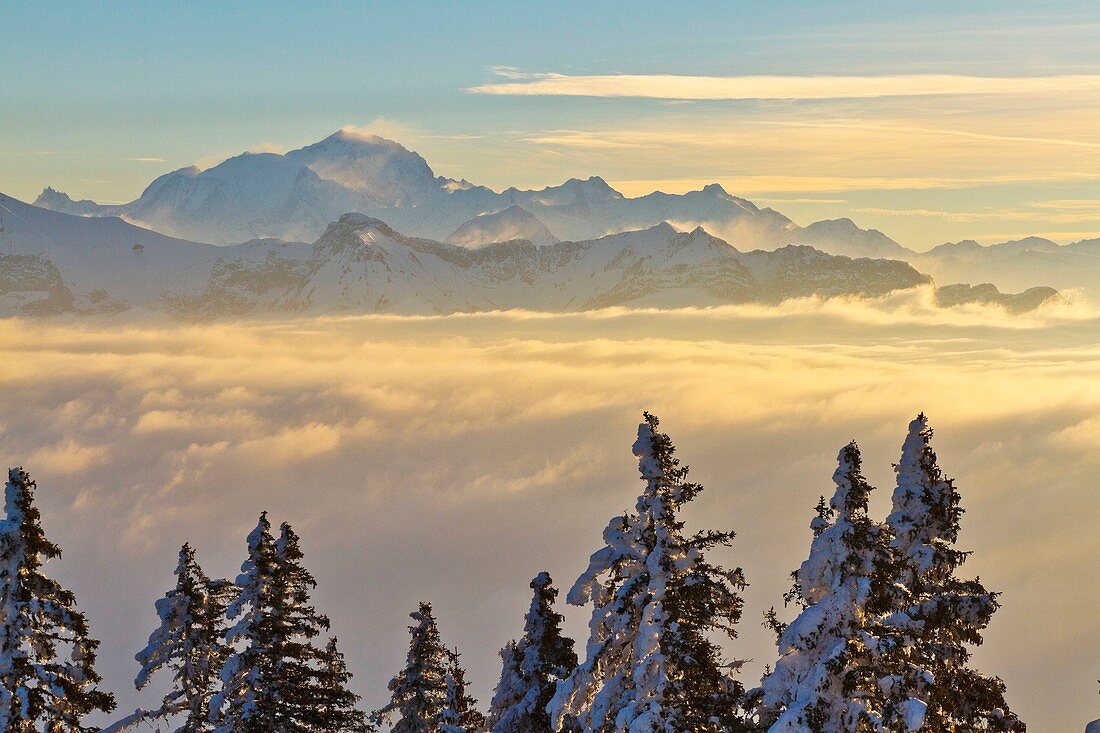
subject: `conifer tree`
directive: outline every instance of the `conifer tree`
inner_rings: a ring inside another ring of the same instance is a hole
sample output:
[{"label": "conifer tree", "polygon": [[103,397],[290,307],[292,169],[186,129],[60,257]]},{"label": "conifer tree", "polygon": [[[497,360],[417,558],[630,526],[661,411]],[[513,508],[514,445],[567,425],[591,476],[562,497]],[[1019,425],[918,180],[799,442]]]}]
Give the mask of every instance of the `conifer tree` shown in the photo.
[{"label": "conifer tree", "polygon": [[316,582],[300,562],[303,556],[296,535],[286,522],[281,526],[278,540],[273,538],[265,512],[248,539],[249,555],[237,580],[239,595],[228,608],[228,617],[237,621],[226,634],[227,642],[234,647],[221,671],[222,690],[212,703],[212,713],[217,719],[216,733],[309,733],[313,731],[361,731],[364,719],[352,708],[356,697],[345,689],[348,674],[333,644],[330,651],[318,648],[314,640],[330,626],[327,618],[310,605],[310,593]]},{"label": "conifer tree", "polygon": [[568,677],[577,666],[577,657],[573,649],[574,641],[562,635],[560,627],[565,618],[554,610],[553,605],[558,594],[548,573],[542,572],[533,579],[530,585],[534,592],[531,604],[525,618],[524,636],[518,643],[512,642],[502,650],[501,655],[504,665],[492,708],[491,733],[552,733],[547,706],[555,693],[558,682]]},{"label": "conifer tree", "polygon": [[466,690],[465,672],[460,663],[460,655],[457,649],[447,651],[446,692],[445,699],[440,719],[440,733],[481,733],[485,724],[485,717],[476,708],[477,702]]},{"label": "conifer tree", "polygon": [[5,487],[4,519],[0,524],[0,730],[4,733],[33,733],[41,729],[50,733],[87,733],[98,729],[84,724],[84,717],[95,711],[110,712],[114,707],[114,696],[95,687],[101,680],[94,667],[98,642],[88,636],[86,617],[75,609],[75,595],[41,572],[43,563],[60,556],[62,551],[47,539],[40,525],[40,514],[33,501],[36,485],[21,468],[10,469]]},{"label": "conifer tree", "polygon": [[360,698],[347,687],[351,676],[347,669],[344,658],[338,649],[336,638],[331,638],[327,644],[321,658],[321,664],[314,696],[314,706],[324,731],[352,732],[373,730],[367,721],[366,714],[355,707]]},{"label": "conifer tree", "polygon": [[281,624],[277,616],[279,600],[275,582],[277,563],[275,542],[270,530],[270,525],[265,511],[247,540],[248,556],[236,581],[238,595],[228,607],[227,617],[237,622],[227,631],[226,641],[233,648],[220,673],[222,689],[211,702],[211,717],[216,723],[216,733],[269,733],[277,730],[277,647]]},{"label": "conifer tree", "polygon": [[509,728],[499,726],[524,699],[527,691],[521,671],[521,657],[516,640],[511,640],[499,652],[502,662],[502,671],[491,701],[487,718],[488,730],[492,733],[499,733]]},{"label": "conifer tree", "polygon": [[202,733],[213,728],[209,719],[210,701],[216,692],[219,672],[228,654],[228,648],[224,642],[226,609],[233,587],[226,581],[209,579],[195,560],[194,550],[185,543],[179,552],[175,587],[154,604],[161,624],[150,636],[148,645],[134,657],[141,666],[134,683],[137,690],[143,689],[155,673],[162,669],[170,669],[173,673],[173,684],[156,710],[139,710],[109,727],[111,733],[133,726],[145,720],[152,720],[179,715],[185,716],[174,733]]},{"label": "conifer tree", "polygon": [[862,475],[859,447],[853,442],[841,449],[833,479],[836,489],[828,504],[820,500],[811,527],[813,535],[809,557],[794,574],[795,584],[785,600],[797,603],[802,612],[788,625],[770,624],[778,630],[780,658],[754,695],[760,700],[762,722],[773,732],[844,733],[881,730],[881,698],[875,668],[877,641],[871,632],[873,618],[888,606],[890,575],[889,539],[883,527],[868,517],[868,501],[873,488]]},{"label": "conifer tree", "polygon": [[896,471],[897,485],[893,495],[893,509],[886,521],[893,534],[896,597],[893,612],[883,618],[881,633],[883,640],[882,685],[889,699],[883,718],[892,729],[938,733],[961,731],[1023,731],[1026,727],[1009,709],[1004,700],[1005,685],[998,677],[987,677],[969,666],[970,647],[982,644],[982,632],[999,606],[996,593],[987,591],[978,580],[961,579],[955,574],[970,554],[957,548],[961,514],[960,495],[952,480],[943,475],[931,445],[932,432],[923,413],[911,422]]},{"label": "conifer tree", "polygon": [[671,440],[658,430],[658,418],[646,413],[633,448],[645,486],[633,513],[613,518],[604,532],[605,546],[592,555],[589,567],[571,589],[567,600],[574,605],[594,604],[586,660],[558,688],[548,708],[554,730],[569,724],[569,716],[585,733],[665,733],[739,731],[746,728],[740,709],[743,688],[729,673],[710,632],[717,630],[733,637],[743,604],[737,592],[745,586],[740,570],[725,570],[706,561],[704,552],[717,545],[728,545],[734,536],[728,532],[706,532],[686,537],[677,512],[703,489],[686,481],[688,469],[675,458]]},{"label": "conifer tree", "polygon": [[409,627],[411,638],[406,667],[390,681],[388,688],[391,693],[391,701],[372,715],[373,722],[378,723],[389,720],[395,713],[401,717],[392,728],[391,733],[439,733],[441,718],[448,695],[448,653],[441,640],[430,603],[421,602],[418,610],[409,615],[416,623]]}]

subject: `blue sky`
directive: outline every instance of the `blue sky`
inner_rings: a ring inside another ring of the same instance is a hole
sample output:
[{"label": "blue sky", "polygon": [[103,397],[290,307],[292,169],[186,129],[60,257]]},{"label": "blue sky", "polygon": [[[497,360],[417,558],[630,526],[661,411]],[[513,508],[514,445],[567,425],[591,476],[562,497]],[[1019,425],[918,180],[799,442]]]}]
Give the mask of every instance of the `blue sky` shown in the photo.
[{"label": "blue sky", "polygon": [[[847,215],[917,248],[967,236],[989,240],[1037,231],[1065,241],[1100,232],[1100,86],[1100,12],[1093,3],[689,3],[92,3],[8,3],[0,28],[0,190],[30,200],[46,185],[100,201],[132,200],[155,175],[195,162],[207,164],[248,149],[286,150],[318,139],[345,125],[359,125],[397,139],[424,154],[437,172],[497,187],[548,185],[570,176],[602,175],[629,194],[693,188],[712,180],[801,221]],[[779,99],[711,98],[758,76],[790,77],[794,97]],[[941,76],[1023,79],[1020,90],[994,92],[944,81],[934,94],[892,94]],[[851,77],[887,77],[874,97],[847,97]],[[703,99],[675,99],[683,84],[662,75],[705,77]],[[621,74],[636,77],[646,96],[623,96]],[[811,77],[839,77],[819,90]],[[1049,82],[1079,76],[1080,85]]]}]

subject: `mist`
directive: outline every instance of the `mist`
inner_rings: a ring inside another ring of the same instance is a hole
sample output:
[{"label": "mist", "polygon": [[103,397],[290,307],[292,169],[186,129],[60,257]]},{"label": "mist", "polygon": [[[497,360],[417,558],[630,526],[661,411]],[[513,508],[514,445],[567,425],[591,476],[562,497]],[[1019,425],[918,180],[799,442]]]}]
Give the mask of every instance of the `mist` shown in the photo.
[{"label": "mist", "polygon": [[[316,604],[330,615],[367,708],[383,704],[387,680],[403,665],[410,612],[421,599],[434,602],[445,642],[462,650],[478,698],[486,705],[499,672],[498,649],[521,631],[532,576],[547,569],[564,590],[584,568],[609,517],[632,507],[641,486],[630,449],[642,410],[655,412],[705,490],[688,514],[689,528],[732,528],[739,538],[720,560],[743,567],[750,583],[740,638],[727,646],[731,656],[753,660],[742,674],[750,687],[777,653],[760,615],[781,600],[791,572],[805,558],[817,496],[830,493],[837,450],[853,438],[861,444],[866,475],[878,488],[871,509],[884,517],[907,424],[920,410],[929,414],[942,467],[960,486],[965,510],[961,545],[975,553],[963,570],[1004,595],[975,664],[1007,681],[1009,701],[1034,732],[1078,729],[1097,714],[1095,682],[1100,671],[1095,590],[1100,584],[1097,484],[1100,431],[1100,316],[1083,304],[1063,303],[1020,318],[980,307],[947,311],[930,307],[927,292],[869,302],[804,300],[782,306],[554,315],[515,312],[437,317],[364,316],[191,325],[151,319],[0,321],[0,455],[8,465],[23,465],[36,480],[45,530],[66,553],[46,569],[74,591],[102,645],[99,668],[124,713],[156,696],[133,693],[134,657],[157,622],[152,603],[170,587],[178,546],[189,540],[208,574],[234,578],[259,511],[294,524],[317,582]],[[565,607],[569,627],[582,649],[588,609]]]}]

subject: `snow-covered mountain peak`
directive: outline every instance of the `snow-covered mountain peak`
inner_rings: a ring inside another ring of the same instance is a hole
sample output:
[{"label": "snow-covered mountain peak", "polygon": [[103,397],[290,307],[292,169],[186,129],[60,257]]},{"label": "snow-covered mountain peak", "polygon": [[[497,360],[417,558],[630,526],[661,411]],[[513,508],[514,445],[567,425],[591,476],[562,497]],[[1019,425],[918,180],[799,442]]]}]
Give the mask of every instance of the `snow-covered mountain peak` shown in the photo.
[{"label": "snow-covered mountain peak", "polygon": [[469,247],[476,247],[488,244],[516,240],[526,240],[536,245],[550,244],[559,241],[539,219],[517,204],[513,204],[500,211],[480,214],[465,222],[443,240],[444,242]]},{"label": "snow-covered mountain peak", "polygon": [[89,200],[74,201],[68,194],[58,191],[48,185],[36,199],[32,205],[65,213],[77,215],[92,215],[98,213],[99,205]]},{"label": "snow-covered mountain peak", "polygon": [[624,196],[612,187],[600,176],[592,176],[587,179],[571,178],[557,186],[549,186],[539,190],[523,190],[512,187],[504,191],[502,195],[511,201],[522,204],[531,203],[541,206],[570,206],[605,203],[625,200]]},{"label": "snow-covered mountain peak", "polygon": [[497,222],[479,220],[465,246],[522,237],[534,242],[591,240],[610,232],[639,230],[667,220],[685,231],[700,225],[744,251],[801,242],[835,254],[904,258],[914,255],[877,231],[863,231],[846,218],[802,228],[780,213],[731,194],[716,182],[683,194],[656,192],[628,199],[601,177],[576,178],[537,190],[507,189],[500,193],[471,183],[437,176],[424,158],[398,142],[346,127],[317,142],[284,154],[252,153],[233,157],[206,170],[190,167],[165,174],[153,181],[138,200],[116,207],[73,201],[60,194],[40,197],[42,207],[79,215],[119,215],[161,232],[189,239],[227,244],[265,236],[298,241],[314,240],[343,212],[358,211],[380,218],[410,236],[457,240],[457,232],[481,214],[506,211],[514,203],[534,218],[513,229],[506,215]]},{"label": "snow-covered mountain peak", "polygon": [[602,177],[592,176],[585,180],[574,178],[568,180],[566,185],[584,196],[586,200],[593,203],[624,198],[623,194],[611,187]]},{"label": "snow-covered mountain peak", "polygon": [[329,225],[326,234],[334,229],[361,232],[377,232],[391,238],[396,238],[402,236],[380,219],[362,213],[345,213],[337,221]]},{"label": "snow-covered mountain peak", "polygon": [[[0,195],[6,231],[0,236],[7,249],[0,256],[0,303],[21,312],[74,310],[91,312],[141,306],[198,316],[238,316],[262,311],[442,313],[522,308],[560,312],[627,305],[651,307],[705,306],[745,302],[774,303],[790,297],[876,296],[928,282],[928,278],[906,263],[880,259],[853,259],[829,255],[807,246],[788,246],[775,251],[742,252],[698,225],[683,233],[667,222],[601,237],[539,245],[519,239],[473,248],[405,235],[376,216],[350,212],[329,223],[315,245],[259,240],[222,248],[178,240],[135,227],[119,218],[73,216],[42,209]],[[1034,289],[1018,296],[999,295],[988,286],[946,288],[942,298],[951,305],[979,300],[1029,310],[1054,296],[1050,289]],[[518,208],[496,213],[524,218],[531,213]],[[198,177],[204,187],[220,179]]]},{"label": "snow-covered mountain peak", "polygon": [[287,153],[285,158],[307,166],[322,178],[333,181],[348,189],[368,196],[375,205],[397,206],[414,204],[424,195],[438,188],[439,184],[434,173],[424,158],[394,141],[374,135],[350,131],[345,128],[318,142]]},{"label": "snow-covered mountain peak", "polygon": [[[663,221],[642,231],[650,233],[656,237],[666,239],[673,237],[680,233],[674,226],[667,221]],[[702,229],[700,226],[696,228]]]}]

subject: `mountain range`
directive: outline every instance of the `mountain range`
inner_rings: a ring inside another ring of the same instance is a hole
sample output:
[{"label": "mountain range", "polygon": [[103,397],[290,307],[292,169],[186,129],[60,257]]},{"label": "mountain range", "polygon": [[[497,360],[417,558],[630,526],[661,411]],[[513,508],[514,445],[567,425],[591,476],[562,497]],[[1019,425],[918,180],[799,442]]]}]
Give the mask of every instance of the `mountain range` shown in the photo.
[{"label": "mountain range", "polygon": [[[534,243],[524,238],[474,247],[403,235],[379,219],[358,212],[342,215],[312,244],[263,238],[223,247],[173,238],[112,217],[66,215],[0,195],[0,314],[98,313],[140,308],[196,318],[233,317],[266,313],[369,313],[438,314],[522,308],[555,312],[578,311],[615,306],[680,307],[748,303],[774,304],[791,297],[877,296],[930,283],[930,278],[903,261],[831,255],[802,244],[744,252],[698,227],[685,233],[667,223],[586,240]],[[1025,296],[1007,296],[995,290],[957,286],[945,291],[945,306],[977,301],[1032,308],[1057,295],[1052,289],[1035,289]],[[500,220],[514,224],[513,214]]]},{"label": "mountain range", "polygon": [[120,217],[139,226],[185,240],[225,245],[257,240],[314,241],[345,212],[358,212],[380,220],[406,235],[471,247],[523,238],[537,245],[591,240],[619,232],[644,229],[666,222],[685,232],[700,226],[742,251],[773,250],[789,245],[808,245],[827,254],[905,261],[941,283],[988,282],[1004,290],[1021,290],[1040,284],[1100,295],[1100,238],[1063,245],[1036,236],[986,247],[970,240],[945,244],[924,253],[911,250],[875,229],[862,229],[848,217],[798,225],[782,213],[730,194],[716,183],[684,194],[653,193],[635,198],[626,197],[601,178],[574,179],[539,190],[506,189],[499,192],[469,182],[436,175],[423,157],[394,141],[345,129],[313,144],[285,153],[244,153],[204,170],[190,166],[157,177],[136,200],[123,205],[102,205],[46,188],[34,203],[38,207],[85,217]]},{"label": "mountain range", "polygon": [[[314,240],[343,213],[358,212],[378,218],[409,235],[476,246],[526,233],[485,229],[479,217],[506,212],[531,218],[528,226],[549,231],[542,238],[577,241],[669,222],[686,231],[700,225],[742,249],[771,249],[788,244],[806,244],[849,256],[895,256],[904,249],[878,232],[861,230],[848,220],[821,222],[802,228],[778,212],[729,194],[717,183],[678,196],[657,192],[630,199],[596,176],[538,190],[507,189],[499,192],[465,181],[437,176],[422,156],[389,139],[342,130],[321,141],[286,153],[243,153],[204,170],[191,166],[157,177],[135,201],[121,205],[100,205],[47,188],[34,203],[38,206],[69,214],[120,216],[136,224],[177,237],[216,244],[229,244],[252,239]],[[469,236],[471,227],[498,238],[480,241]]]},{"label": "mountain range", "polygon": [[[916,253],[875,229],[863,229],[846,217],[799,225],[775,210],[732,195],[716,183],[682,194],[653,193],[630,199],[596,176],[535,190],[509,188],[501,191],[437,175],[422,156],[391,140],[343,129],[318,142],[286,153],[244,153],[204,170],[192,165],[157,177],[134,202],[106,206],[46,188],[31,207],[7,196],[9,227],[0,233],[0,255],[5,257],[4,310],[111,310],[135,305],[208,313],[224,310],[348,308],[432,312],[508,307],[567,309],[649,301],[688,304],[774,300],[796,294],[871,294],[913,285],[914,275],[940,283],[981,283],[941,290],[939,303],[994,302],[1018,311],[1048,300],[1054,288],[1100,294],[1100,238],[1061,245],[1036,236],[986,247],[968,239]],[[336,298],[323,287],[292,292],[294,284],[327,271],[314,251],[350,221],[377,221],[369,260],[408,261],[385,279],[374,270],[360,272],[361,286],[375,296],[350,297],[356,286],[344,278],[321,278],[350,295]],[[674,232],[721,242],[720,257],[702,257],[701,250],[685,247],[687,260],[635,247],[673,247]],[[493,257],[539,287],[508,289],[495,273],[482,272]],[[614,283],[612,262],[627,262],[632,254],[639,256],[629,277]],[[796,261],[802,282],[764,274],[775,263],[789,270]],[[40,294],[33,307],[11,293],[32,283]],[[630,252],[599,265],[594,253],[614,252],[620,245]],[[888,266],[895,281],[874,280]],[[548,262],[564,263],[553,277]],[[856,266],[865,260],[896,263]],[[439,262],[418,268],[429,255]],[[251,297],[234,283],[247,282]],[[588,284],[577,280],[587,266]],[[1024,298],[1000,291],[1026,291]]]}]

